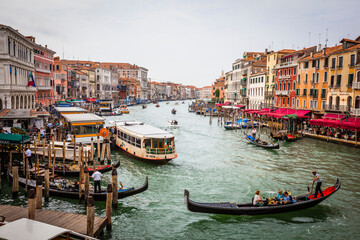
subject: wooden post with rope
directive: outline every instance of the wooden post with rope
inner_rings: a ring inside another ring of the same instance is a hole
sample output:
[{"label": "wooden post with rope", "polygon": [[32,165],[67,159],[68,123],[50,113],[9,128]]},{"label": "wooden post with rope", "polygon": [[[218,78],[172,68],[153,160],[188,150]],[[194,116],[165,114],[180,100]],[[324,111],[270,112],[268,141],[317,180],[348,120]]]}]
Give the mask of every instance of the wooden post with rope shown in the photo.
[{"label": "wooden post with rope", "polygon": [[37,176],[36,181],[36,209],[42,209],[42,185],[43,181],[41,176]]},{"label": "wooden post with rope", "polygon": [[45,190],[44,192],[45,202],[48,202],[49,200],[49,165],[47,164],[45,164],[45,172],[44,176],[45,180]]},{"label": "wooden post with rope", "polygon": [[28,219],[35,220],[35,191],[34,189],[30,189],[28,193]]},{"label": "wooden post with rope", "polygon": [[76,136],[74,131],[74,137],[73,141],[74,145],[74,154],[73,152],[74,158],[73,159],[75,163],[76,159]]},{"label": "wooden post with rope", "polygon": [[85,166],[84,173],[85,182],[84,197],[85,202],[88,202],[89,196],[89,171],[87,166]]},{"label": "wooden post with rope", "polygon": [[94,235],[94,223],[95,215],[94,204],[94,200],[92,196],[89,196],[86,203],[87,203],[87,235],[91,237],[95,236]]},{"label": "wooden post with rope", "polygon": [[112,188],[112,184],[108,184],[107,189],[106,206],[106,216],[107,222],[106,227],[107,231],[111,231],[112,228],[111,223],[112,199],[112,194],[113,189]]},{"label": "wooden post with rope", "polygon": [[26,181],[25,188],[25,192],[28,192],[28,180],[29,176],[28,175],[29,171],[29,167],[28,158],[26,158],[26,164],[24,168],[26,169],[26,175],[25,173]]},{"label": "wooden post with rope", "polygon": [[113,163],[112,168],[113,166],[112,173],[112,179],[113,193],[112,206],[115,208],[117,208],[118,204],[117,205],[118,201],[118,196],[117,191],[118,187],[117,183],[118,184],[117,180],[118,182],[117,175],[117,171]]},{"label": "wooden post with rope", "polygon": [[100,142],[100,136],[97,136],[97,147],[98,153],[98,157],[99,159],[101,155]]},{"label": "wooden post with rope", "polygon": [[94,145],[93,138],[91,138],[91,143],[90,156],[91,156],[89,160],[90,161],[92,161],[94,166]]}]

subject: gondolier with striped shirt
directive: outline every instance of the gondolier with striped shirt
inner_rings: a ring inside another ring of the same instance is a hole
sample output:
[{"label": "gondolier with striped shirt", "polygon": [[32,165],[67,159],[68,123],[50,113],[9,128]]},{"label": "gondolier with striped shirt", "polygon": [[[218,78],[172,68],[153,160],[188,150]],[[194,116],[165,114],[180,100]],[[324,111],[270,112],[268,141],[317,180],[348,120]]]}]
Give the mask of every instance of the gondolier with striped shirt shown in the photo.
[{"label": "gondolier with striped shirt", "polygon": [[315,171],[317,170],[313,170],[312,173],[314,176],[313,185],[316,181],[316,184],[314,198],[318,198],[317,197],[319,191],[322,197],[324,196],[322,191],[321,189],[322,181],[319,174]]}]

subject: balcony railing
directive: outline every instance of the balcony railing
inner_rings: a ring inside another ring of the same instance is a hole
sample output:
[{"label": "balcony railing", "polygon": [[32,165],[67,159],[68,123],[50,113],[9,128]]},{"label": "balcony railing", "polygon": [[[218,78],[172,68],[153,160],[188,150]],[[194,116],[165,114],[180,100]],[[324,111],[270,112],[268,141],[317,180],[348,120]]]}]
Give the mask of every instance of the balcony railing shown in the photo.
[{"label": "balcony railing", "polygon": [[289,96],[290,95],[290,91],[288,90],[276,90],[275,94],[278,96],[281,96],[279,95],[284,96]]},{"label": "balcony railing", "polygon": [[278,79],[280,80],[284,80],[289,79],[292,77],[289,75],[285,75],[283,76],[279,76]]},{"label": "balcony railing", "polygon": [[340,88],[341,85],[340,84],[336,84],[335,87],[336,88]]},{"label": "balcony railing", "polygon": [[353,115],[358,116],[360,115],[360,108],[351,108],[351,111]]},{"label": "balcony railing", "polygon": [[352,84],[352,88],[355,89],[360,89],[360,82],[353,82]]},{"label": "balcony railing", "polygon": [[272,91],[265,91],[265,97],[273,97],[274,96],[274,92]]},{"label": "balcony railing", "polygon": [[50,74],[50,70],[49,69],[45,69],[37,67],[35,69],[37,72],[48,73]]},{"label": "balcony railing", "polygon": [[348,110],[349,108],[348,106],[340,105],[325,105],[325,109],[323,110],[328,110],[339,111],[344,112]]},{"label": "balcony railing", "polygon": [[324,99],[326,98],[326,95],[325,94],[321,94],[321,98]]},{"label": "balcony railing", "polygon": [[335,69],[335,66],[331,66],[330,69],[333,70]]},{"label": "balcony railing", "polygon": [[276,64],[275,68],[280,68],[287,67],[296,66],[297,64],[296,62],[292,61],[290,62],[285,62],[278,64]]},{"label": "balcony railing", "polygon": [[343,65],[341,65],[337,66],[338,69],[342,69],[343,67]]},{"label": "balcony railing", "polygon": [[50,86],[37,86],[37,90],[43,90],[44,91],[48,90],[52,90],[52,87]]}]

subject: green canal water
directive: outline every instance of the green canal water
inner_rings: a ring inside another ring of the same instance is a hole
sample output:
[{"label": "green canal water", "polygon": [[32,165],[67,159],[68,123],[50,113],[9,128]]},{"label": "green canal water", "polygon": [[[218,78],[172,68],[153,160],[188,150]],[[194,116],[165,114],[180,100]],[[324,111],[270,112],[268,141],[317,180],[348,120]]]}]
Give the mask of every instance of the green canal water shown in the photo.
[{"label": "green canal water", "polygon": [[[158,109],[151,103],[145,110],[140,106],[129,107],[130,114],[116,117],[116,119],[135,119],[163,129],[167,127],[167,120],[177,119],[181,128],[174,131],[178,157],[165,165],[152,165],[126,156],[114,149],[112,155],[114,162],[117,154],[121,156],[121,164],[118,178],[126,186],[138,186],[144,183],[145,176],[149,176],[149,190],[136,196],[139,200],[131,197],[119,200],[118,209],[113,211],[113,232],[103,234],[102,239],[309,239],[340,239],[357,238],[360,232],[360,211],[358,206],[360,202],[360,150],[354,148],[307,138],[293,143],[280,143],[280,150],[265,150],[249,144],[245,141],[243,133],[239,130],[227,132],[222,125],[218,125],[216,117],[210,122],[208,117],[200,116],[187,111],[187,103],[177,105],[161,102]],[[250,202],[256,190],[260,190],[263,196],[274,196],[278,189],[288,189],[295,195],[306,192],[308,185],[312,183],[311,169],[317,169],[323,180],[323,187],[334,184],[337,178],[341,178],[342,186],[338,192],[318,206],[305,210],[282,214],[258,216],[234,216],[194,213],[188,211],[184,203],[184,188],[189,190],[191,199],[204,202],[233,201],[238,202]],[[52,198],[49,203],[45,203],[44,209],[58,210],[86,214],[86,208],[77,201],[58,198]],[[1,204],[27,206],[23,191],[15,201],[11,197],[11,187],[3,178],[1,198]],[[105,217],[105,203],[95,203],[96,215]],[[173,107],[177,109],[176,115],[170,114]]]}]

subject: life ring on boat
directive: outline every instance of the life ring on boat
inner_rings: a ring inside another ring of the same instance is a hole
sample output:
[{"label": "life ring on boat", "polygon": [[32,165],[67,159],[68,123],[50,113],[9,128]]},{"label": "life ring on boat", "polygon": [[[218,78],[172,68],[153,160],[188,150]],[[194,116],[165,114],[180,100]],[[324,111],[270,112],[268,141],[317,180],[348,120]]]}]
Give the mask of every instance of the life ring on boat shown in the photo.
[{"label": "life ring on boat", "polygon": [[106,138],[108,136],[109,132],[109,130],[105,128],[102,128],[100,131],[100,136],[103,136],[101,137]]}]

